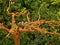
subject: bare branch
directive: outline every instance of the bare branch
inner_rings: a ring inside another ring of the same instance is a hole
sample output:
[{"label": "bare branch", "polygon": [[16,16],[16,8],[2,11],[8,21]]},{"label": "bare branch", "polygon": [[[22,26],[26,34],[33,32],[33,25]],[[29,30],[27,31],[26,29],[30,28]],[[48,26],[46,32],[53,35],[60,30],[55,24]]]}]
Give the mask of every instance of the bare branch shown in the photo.
[{"label": "bare branch", "polygon": [[4,26],[4,25],[0,23],[0,29],[4,29],[5,31],[9,32],[9,29]]}]

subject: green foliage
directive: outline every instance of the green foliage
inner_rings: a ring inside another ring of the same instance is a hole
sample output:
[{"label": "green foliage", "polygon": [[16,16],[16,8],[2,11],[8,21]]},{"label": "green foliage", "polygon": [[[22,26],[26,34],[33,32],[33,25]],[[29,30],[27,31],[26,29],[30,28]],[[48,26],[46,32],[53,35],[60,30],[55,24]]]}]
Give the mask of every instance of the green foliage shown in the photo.
[{"label": "green foliage", "polygon": [[[56,21],[60,20],[60,0],[15,0],[15,1],[11,3],[10,11],[13,12],[18,12],[16,11],[20,12],[20,11],[24,12],[25,10],[29,10],[30,12],[29,16],[31,21],[35,21],[39,19],[38,18],[40,19],[49,20],[56,20]],[[36,32],[32,33],[23,33],[21,36],[21,45],[60,45],[60,37],[59,37],[52,35],[46,34],[46,35],[38,33],[39,32]],[[8,26],[8,29],[11,25],[11,16],[9,16],[6,12],[7,6],[8,8],[9,0],[0,0],[0,23],[4,23],[7,28]],[[6,39],[5,37],[7,33],[3,31],[0,31],[0,45],[14,45],[13,38],[11,37],[10,39]],[[49,29],[47,30],[53,32],[54,31],[58,31],[60,34],[60,27],[50,27],[46,25],[42,25],[41,28],[45,27],[45,28]],[[27,20],[26,21],[26,16],[25,15],[27,14],[25,14],[20,17],[15,17],[15,18],[17,22],[15,23],[21,22],[19,21],[23,22],[22,21],[26,22]],[[15,25],[15,29],[17,26],[18,25]],[[39,18],[39,17],[40,17],[41,18]]]},{"label": "green foliage", "polygon": [[60,4],[60,0],[51,0],[52,2],[52,4],[58,4],[59,5]]},{"label": "green foliage", "polygon": [[13,38],[12,37],[9,39],[8,39],[4,37],[8,34],[4,31],[2,30],[0,30],[0,45],[14,45]]}]

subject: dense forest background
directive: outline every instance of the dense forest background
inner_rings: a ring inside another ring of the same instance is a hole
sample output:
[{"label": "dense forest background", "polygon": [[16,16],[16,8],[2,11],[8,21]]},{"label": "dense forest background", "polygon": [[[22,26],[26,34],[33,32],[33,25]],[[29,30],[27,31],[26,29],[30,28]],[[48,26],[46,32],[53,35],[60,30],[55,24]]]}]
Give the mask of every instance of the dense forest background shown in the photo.
[{"label": "dense forest background", "polygon": [[[60,0],[12,0],[10,8],[10,12],[18,12],[26,10],[29,10],[30,14],[29,17],[31,21],[35,21],[38,20],[38,16],[40,20],[50,20],[54,21],[52,20],[59,21],[60,21]],[[48,34],[44,35],[46,34],[41,34],[37,32],[33,32],[35,33],[23,33],[21,36],[21,40],[20,38],[21,42],[21,45],[60,45],[60,37],[58,36],[50,35]],[[7,14],[6,10],[9,5],[9,0],[0,0],[0,23],[4,23],[5,26],[9,28],[10,28],[11,24],[11,16]],[[8,39],[5,38],[5,37],[7,33],[6,32],[1,30],[0,33],[0,45],[14,45],[13,37],[11,37]],[[49,27],[45,25],[40,26],[43,28],[44,27],[48,29],[48,30],[53,32],[54,31],[58,31],[56,32],[60,33],[60,27],[52,27],[54,26],[50,27]],[[27,16],[23,15],[20,17],[15,17],[15,20],[18,22],[23,22],[21,21],[27,22],[26,17]]]}]

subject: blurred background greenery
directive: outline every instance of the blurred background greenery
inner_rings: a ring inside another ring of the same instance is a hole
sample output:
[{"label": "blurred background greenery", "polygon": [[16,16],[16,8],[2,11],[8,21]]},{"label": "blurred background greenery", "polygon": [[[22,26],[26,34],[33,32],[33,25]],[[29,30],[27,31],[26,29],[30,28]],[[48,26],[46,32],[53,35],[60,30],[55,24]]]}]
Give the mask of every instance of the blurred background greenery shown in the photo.
[{"label": "blurred background greenery", "polygon": [[[40,17],[40,19],[45,20],[51,20],[60,21],[60,0],[12,0],[10,8],[11,13],[12,12],[21,12],[19,11],[29,10],[30,14],[29,16],[31,21],[35,21],[39,19],[37,18]],[[47,34],[45,35],[38,32],[33,32],[35,33],[23,33],[21,36],[21,40],[20,38],[21,42],[21,45],[60,45],[60,37],[58,36],[51,35]],[[11,16],[9,16],[6,12],[6,10],[9,4],[9,0],[0,0],[0,23],[4,23],[4,24],[6,27],[10,28],[11,24]],[[11,37],[8,39],[5,38],[5,37],[7,33],[5,31],[1,30],[0,33],[0,45],[14,45],[13,37]],[[46,25],[42,25],[41,28],[43,28],[44,27],[48,29],[48,31],[53,31],[51,32],[56,31],[60,33],[60,27],[50,27]],[[22,21],[26,22],[27,20],[26,21],[26,16],[24,15],[20,17],[15,17],[15,20],[18,22],[22,22]],[[38,15],[39,15],[39,16],[38,17]]]}]

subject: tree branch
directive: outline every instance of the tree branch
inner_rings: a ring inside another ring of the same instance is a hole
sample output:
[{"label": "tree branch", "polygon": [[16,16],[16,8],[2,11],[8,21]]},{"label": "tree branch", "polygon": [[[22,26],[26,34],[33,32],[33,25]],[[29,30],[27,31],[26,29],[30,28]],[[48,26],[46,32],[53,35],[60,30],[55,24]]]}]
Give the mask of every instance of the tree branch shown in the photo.
[{"label": "tree branch", "polygon": [[0,29],[4,29],[6,32],[9,32],[9,29],[4,26],[4,25],[0,23]]}]

